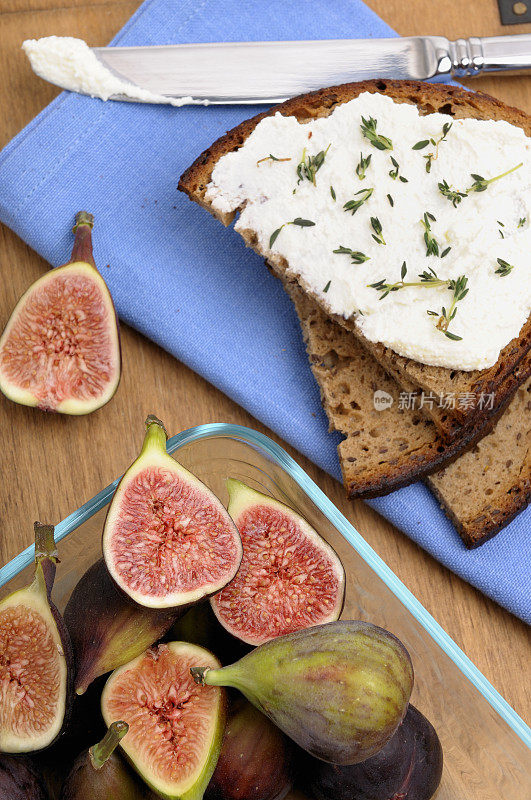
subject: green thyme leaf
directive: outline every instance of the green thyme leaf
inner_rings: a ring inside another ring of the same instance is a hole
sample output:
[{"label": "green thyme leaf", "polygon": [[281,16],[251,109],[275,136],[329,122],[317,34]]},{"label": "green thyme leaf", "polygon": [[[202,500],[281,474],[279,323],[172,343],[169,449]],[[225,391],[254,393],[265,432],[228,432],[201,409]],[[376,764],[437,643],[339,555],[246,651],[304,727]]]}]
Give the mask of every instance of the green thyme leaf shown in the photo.
[{"label": "green thyme leaf", "polygon": [[354,264],[360,264],[370,260],[370,257],[359,251],[355,251],[349,248],[340,245],[337,249],[333,250],[333,254],[345,254],[350,256]]},{"label": "green thyme leaf", "polygon": [[354,197],[362,196],[357,200],[353,199],[344,204],[343,209],[345,211],[350,211],[354,215],[357,211],[371,196],[374,190],[373,188],[360,190],[359,192],[355,193]]},{"label": "green thyme leaf", "polygon": [[327,293],[329,289],[331,284],[331,280],[329,280],[323,290],[324,293]]},{"label": "green thyme leaf", "polygon": [[376,132],[377,126],[377,120],[371,117],[368,120],[363,117],[362,118],[361,130],[364,137],[368,139],[371,144],[376,148],[380,150],[393,150],[392,140]]},{"label": "green thyme leaf", "polygon": [[330,193],[332,197],[333,200],[336,201],[336,194],[333,186],[331,184],[330,189]]},{"label": "green thyme leaf", "polygon": [[382,245],[386,245],[383,235],[382,230],[382,225],[377,217],[371,217],[370,219],[372,230],[373,228],[374,233],[372,237],[377,243]]},{"label": "green thyme leaf", "polygon": [[523,165],[523,161],[521,163],[501,174],[489,179],[487,179],[480,175],[471,173],[471,176],[475,181],[467,191],[467,193],[472,192],[482,192],[486,190],[490,184],[506,176],[519,169]]},{"label": "green thyme leaf", "polygon": [[426,211],[421,222],[424,227],[424,239],[426,246],[426,256],[432,255],[439,256],[439,246],[431,230],[431,226],[430,221],[435,221],[435,217]]},{"label": "green thyme leaf", "polygon": [[516,227],[520,228],[522,227],[526,224],[527,218],[525,217],[519,219],[518,226]]},{"label": "green thyme leaf", "polygon": [[514,265],[512,265],[500,258],[497,258],[498,267],[495,271],[495,274],[499,274],[502,277],[507,276],[514,269]]},{"label": "green thyme leaf", "polygon": [[420,150],[425,148],[430,142],[427,138],[426,140],[422,140],[413,145],[412,149],[415,150]]},{"label": "green thyme leaf", "polygon": [[300,217],[296,218],[292,221],[286,224],[288,224],[295,225],[301,227],[306,227],[315,226],[316,223],[310,220],[304,219]]},{"label": "green thyme leaf", "polygon": [[360,180],[364,180],[366,171],[370,164],[372,156],[369,154],[368,156],[364,157],[360,151],[360,160],[356,168],[356,173]]},{"label": "green thyme leaf", "polygon": [[271,249],[277,238],[284,226],[285,225],[282,225],[273,232],[270,237],[269,244],[269,249]]},{"label": "green thyme leaf", "polygon": [[391,206],[392,207],[394,207],[394,201],[391,195],[389,194],[387,194],[387,198],[389,203]]},{"label": "green thyme leaf", "polygon": [[438,187],[441,194],[452,202],[453,206],[457,209],[458,204],[461,203],[462,199],[468,196],[466,192],[461,192],[456,190],[452,190],[445,179],[444,181],[438,183]]}]

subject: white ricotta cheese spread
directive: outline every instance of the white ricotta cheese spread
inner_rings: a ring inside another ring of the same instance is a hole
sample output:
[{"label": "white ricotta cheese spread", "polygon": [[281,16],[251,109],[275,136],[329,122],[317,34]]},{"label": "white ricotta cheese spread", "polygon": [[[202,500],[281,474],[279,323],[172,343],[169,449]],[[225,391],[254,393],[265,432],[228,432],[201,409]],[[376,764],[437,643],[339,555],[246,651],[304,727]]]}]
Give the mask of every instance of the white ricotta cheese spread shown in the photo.
[{"label": "white ricotta cheese spread", "polygon": [[[420,116],[416,107],[378,94],[366,93],[337,107],[330,116],[301,124],[293,117],[277,114],[261,121],[240,149],[219,159],[205,196],[219,212],[241,211],[235,229],[255,231],[262,251],[286,258],[290,272],[333,313],[355,319],[362,333],[371,341],[384,343],[400,354],[426,364],[465,370],[483,369],[495,364],[503,347],[519,334],[531,308],[531,142],[521,129],[504,121],[453,120],[439,113]],[[385,285],[395,285],[387,294]]]},{"label": "white ricotta cheese spread", "polygon": [[150,103],[178,106],[193,104],[208,104],[204,101],[197,101],[190,97],[170,98],[155,94],[134,84],[123,80],[106,68],[83,40],[76,38],[51,36],[38,39],[31,39],[23,42],[22,47],[28,58],[34,72],[40,77],[64,89],[85,94],[105,100],[117,95],[123,95],[132,100]]}]

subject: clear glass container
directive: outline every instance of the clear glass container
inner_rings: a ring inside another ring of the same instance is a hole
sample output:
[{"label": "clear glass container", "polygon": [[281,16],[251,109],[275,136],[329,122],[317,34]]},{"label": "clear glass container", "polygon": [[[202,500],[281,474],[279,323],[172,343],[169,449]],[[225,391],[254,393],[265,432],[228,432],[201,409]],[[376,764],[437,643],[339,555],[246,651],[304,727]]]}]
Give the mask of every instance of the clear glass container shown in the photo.
[{"label": "clear glass container", "polygon": [[[226,503],[228,499],[225,484],[227,477],[234,477],[287,503],[304,516],[339,553],[347,571],[347,592],[343,617],[370,621],[391,631],[401,639],[411,654],[415,671],[415,684],[412,701],[434,724],[442,743],[445,759],[443,776],[436,800],[529,800],[531,796],[531,731],[460,649],[293,459],[279,446],[264,435],[244,427],[221,423],[200,426],[178,434],[168,441],[168,451],[200,478]],[[107,506],[117,485],[117,480],[56,526],[56,535],[61,563],[57,572],[53,597],[60,609],[64,608],[73,587],[84,572],[101,555],[101,534]],[[30,582],[33,570],[33,547],[29,547],[0,570],[0,597]]]}]

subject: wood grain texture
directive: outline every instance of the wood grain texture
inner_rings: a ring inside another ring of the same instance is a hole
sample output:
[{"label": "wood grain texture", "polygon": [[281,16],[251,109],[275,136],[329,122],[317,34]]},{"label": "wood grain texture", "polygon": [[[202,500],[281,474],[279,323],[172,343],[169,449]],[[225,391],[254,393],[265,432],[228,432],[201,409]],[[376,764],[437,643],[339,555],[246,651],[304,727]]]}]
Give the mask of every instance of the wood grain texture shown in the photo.
[{"label": "wood grain texture", "polygon": [[[0,400],[0,469],[2,474],[0,560],[3,564],[31,542],[33,520],[56,522],[72,511],[125,469],[137,453],[145,414],[151,411],[164,419],[171,433],[198,424],[217,421],[234,422],[271,433],[212,386],[150,342],[128,328],[122,327],[124,373],[117,395],[107,407],[86,418],[66,418],[50,416]],[[526,626],[451,573],[362,503],[347,503],[342,487],[300,456],[287,448],[390,566],[520,714],[529,719],[530,703],[528,688],[529,642]],[[54,87],[34,77],[20,50],[22,39],[54,34],[81,36],[92,44],[106,44],[138,7],[136,0],[2,0],[0,7],[0,105],[0,147],[14,135],[58,93]],[[531,31],[531,26],[501,27],[495,0],[439,0],[411,0],[369,0],[369,5],[402,34],[438,33],[450,37]],[[0,228],[0,327],[4,325],[17,298],[48,266],[7,228]],[[531,113],[531,77],[521,78],[485,78],[473,84]]]}]

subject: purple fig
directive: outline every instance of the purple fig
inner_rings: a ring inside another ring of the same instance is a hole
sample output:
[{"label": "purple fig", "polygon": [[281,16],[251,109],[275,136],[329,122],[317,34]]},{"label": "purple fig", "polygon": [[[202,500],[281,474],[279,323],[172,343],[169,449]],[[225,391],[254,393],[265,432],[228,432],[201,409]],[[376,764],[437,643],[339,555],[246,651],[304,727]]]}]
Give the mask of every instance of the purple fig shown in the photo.
[{"label": "purple fig", "polygon": [[441,780],[443,761],[443,754],[439,739],[432,725],[417,709],[410,705],[403,721],[391,739],[378,753],[362,763],[348,766],[333,765],[307,757],[301,764],[301,787],[305,794],[313,800],[406,800],[429,800],[435,793]]},{"label": "purple fig", "polygon": [[179,616],[184,613],[184,609],[151,609],[139,606],[118,590],[108,573],[102,558],[87,570],[74,589],[65,609],[64,618],[73,644],[76,666],[75,690],[77,694],[83,694],[94,679],[126,663],[139,655],[163,636]]},{"label": "purple fig", "polygon": [[314,756],[335,764],[351,764],[363,761],[373,755],[389,741],[405,715],[413,684],[413,670],[410,658],[402,643],[390,633],[369,623],[357,621],[339,621],[301,630],[272,640],[258,647],[234,664],[220,669],[192,669],[195,681],[206,685],[235,687],[294,741]]},{"label": "purple fig", "polygon": [[9,753],[34,752],[49,746],[58,736],[68,718],[72,697],[73,660],[71,644],[66,627],[51,598],[57,560],[53,527],[35,523],[35,577],[30,585],[11,594],[0,602],[0,718],[0,752]]},{"label": "purple fig", "polygon": [[215,770],[205,795],[205,800],[283,800],[292,787],[294,772],[294,746],[288,738],[261,713],[250,704],[241,699],[234,704],[230,713],[225,730],[220,756]]},{"label": "purple fig", "polygon": [[43,780],[29,759],[21,756],[13,757],[0,755],[0,800],[48,800],[48,794]]},{"label": "purple fig", "polygon": [[78,212],[74,227],[75,239],[70,262],[43,275],[26,291],[17,304],[0,339],[0,390],[14,402],[44,410],[76,415],[87,414],[101,407],[113,397],[120,379],[121,361],[117,319],[112,299],[104,280],[96,269],[93,257],[91,237],[93,218],[91,214]]},{"label": "purple fig", "polygon": [[115,751],[122,738],[127,734],[129,725],[122,721],[116,721],[110,725],[103,740],[78,756],[62,787],[59,800],[139,800],[156,799],[153,794],[131,771]]}]

